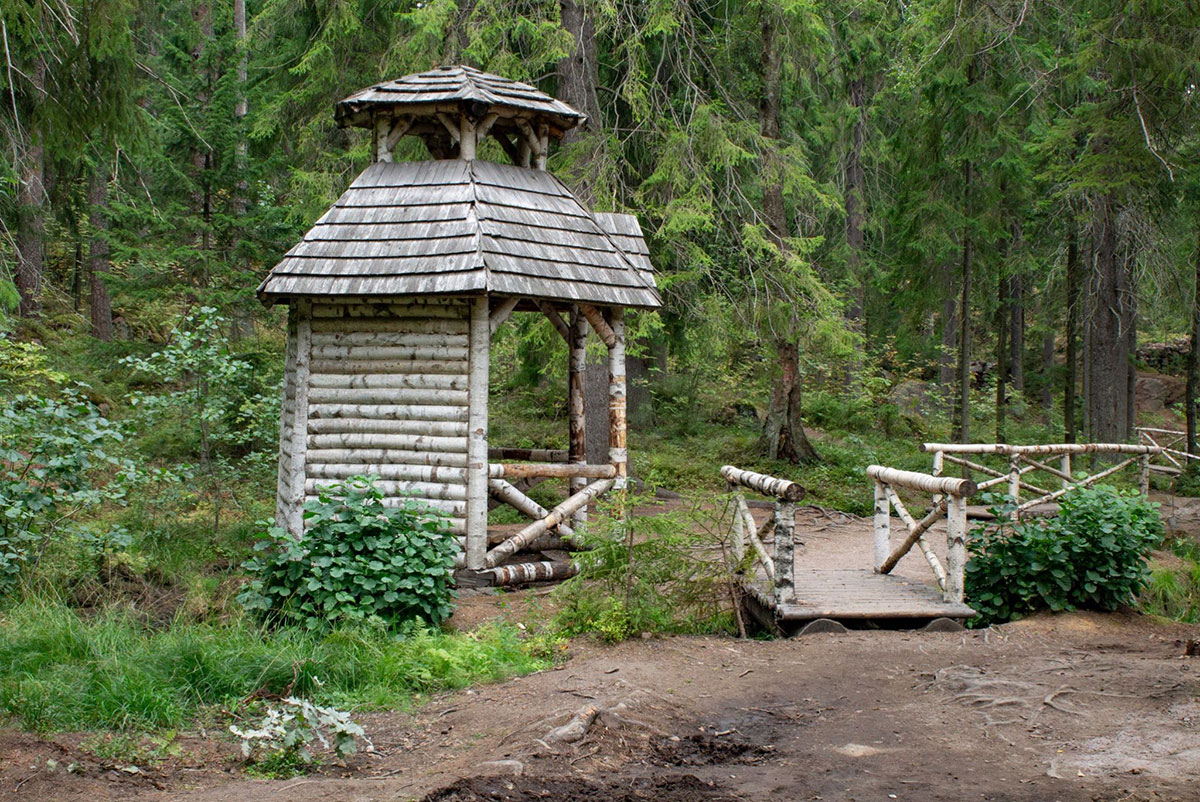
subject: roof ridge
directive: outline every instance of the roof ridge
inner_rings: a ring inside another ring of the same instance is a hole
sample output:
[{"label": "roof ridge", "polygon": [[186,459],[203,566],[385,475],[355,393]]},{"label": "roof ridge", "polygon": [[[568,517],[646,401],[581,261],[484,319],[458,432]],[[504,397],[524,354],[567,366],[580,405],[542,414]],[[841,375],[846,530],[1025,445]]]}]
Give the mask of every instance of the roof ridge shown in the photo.
[{"label": "roof ridge", "polygon": [[477,258],[479,267],[484,271],[485,285],[485,291],[490,291],[491,278],[490,271],[483,254],[483,247],[482,243],[483,233],[479,215],[479,198],[477,188],[477,179],[475,174],[476,160],[471,160],[468,164],[468,175],[471,198],[469,202],[467,221],[473,222],[474,238]]}]

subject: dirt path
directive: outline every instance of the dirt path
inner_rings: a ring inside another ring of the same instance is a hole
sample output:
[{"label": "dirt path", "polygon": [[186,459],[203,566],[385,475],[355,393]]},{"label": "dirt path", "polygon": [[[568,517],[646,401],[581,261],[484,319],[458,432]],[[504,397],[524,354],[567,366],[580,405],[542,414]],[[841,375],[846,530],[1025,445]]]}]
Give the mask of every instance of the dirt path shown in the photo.
[{"label": "dirt path", "polygon": [[[860,632],[765,642],[696,638],[638,640],[613,647],[578,645],[564,668],[442,697],[414,714],[379,714],[363,717],[377,751],[314,777],[283,781],[245,780],[210,753],[188,772],[186,764],[132,775],[90,764],[69,775],[70,749],[13,732],[3,735],[0,799],[190,799],[196,802],[423,799],[654,799],[658,802],[729,799],[828,800],[1200,800],[1200,661],[1182,657],[1181,638],[1197,635],[1193,628],[1159,626],[1141,617],[1081,615],[1034,619],[988,632],[946,633]],[[548,743],[547,733],[590,704],[606,710],[577,743]],[[48,755],[59,763],[58,772],[39,769]]]}]

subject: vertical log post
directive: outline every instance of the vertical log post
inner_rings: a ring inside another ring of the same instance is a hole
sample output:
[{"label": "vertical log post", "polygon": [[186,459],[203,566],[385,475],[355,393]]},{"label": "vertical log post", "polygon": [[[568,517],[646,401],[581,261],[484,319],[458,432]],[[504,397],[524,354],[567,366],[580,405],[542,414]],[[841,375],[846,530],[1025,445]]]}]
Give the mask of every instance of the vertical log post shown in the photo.
[{"label": "vertical log post", "polygon": [[967,529],[967,500],[965,496],[951,495],[947,497],[947,551],[946,580],[943,600],[948,603],[962,603],[964,598],[964,574],[966,558],[966,549],[965,544]]},{"label": "vertical log post", "polygon": [[1150,454],[1147,453],[1140,456],[1139,463],[1139,491],[1143,496],[1148,496],[1150,489]]},{"label": "vertical log post", "polygon": [[890,505],[886,491],[886,486],[877,479],[874,484],[874,569],[877,574],[891,553],[890,534]]},{"label": "vertical log post", "polygon": [[489,302],[485,295],[473,299],[470,315],[468,363],[469,376],[468,389],[467,495],[466,544],[466,567],[470,570],[481,570],[486,568],[488,496],[488,406],[490,327]]},{"label": "vertical log post", "polygon": [[[933,462],[931,475],[936,476],[942,476],[944,468],[944,452],[940,451],[935,451],[933,457]],[[942,498],[940,494],[933,494],[933,503],[936,504],[940,502]]]},{"label": "vertical log post", "polygon": [[731,545],[736,561],[740,564],[744,558],[746,537],[744,529],[744,524],[736,498],[732,494],[737,492],[735,486],[731,483],[727,483],[727,492],[731,494],[729,508],[732,516],[731,527]]},{"label": "vertical log post", "polygon": [[611,314],[610,325],[615,336],[613,344],[609,350],[610,461],[617,470],[615,488],[623,492],[627,482],[628,468],[627,463],[626,380],[625,339],[624,309],[613,307]]},{"label": "vertical log post", "polygon": [[1014,454],[1010,459],[1008,479],[1008,493],[1012,498],[1014,503],[1019,505],[1021,472],[1020,465],[1020,457]]},{"label": "vertical log post", "polygon": [[294,411],[290,446],[291,450],[288,515],[288,531],[297,538],[303,537],[303,509],[305,498],[308,404],[312,342],[311,302],[299,299],[295,304],[296,324],[296,339]]},{"label": "vertical log post", "polygon": [[[1061,458],[1060,463],[1060,471],[1067,476],[1071,476],[1071,455],[1068,453],[1064,453]],[[1062,489],[1067,489],[1071,483],[1065,476],[1062,480]]]},{"label": "vertical log post", "polygon": [[796,503],[778,498],[775,502],[774,541],[774,590],[777,609],[781,605],[793,602],[795,597],[794,580],[795,567],[794,556],[794,530]]},{"label": "vertical log post", "polygon": [[[586,343],[588,323],[576,306],[572,305],[570,311],[568,346],[568,378],[569,440],[568,463],[581,466],[586,463],[586,428],[584,386],[584,375],[586,367]],[[587,508],[583,507],[572,515],[573,527],[578,528],[587,523]],[[582,476],[570,479],[570,493],[574,494],[588,484]]]}]

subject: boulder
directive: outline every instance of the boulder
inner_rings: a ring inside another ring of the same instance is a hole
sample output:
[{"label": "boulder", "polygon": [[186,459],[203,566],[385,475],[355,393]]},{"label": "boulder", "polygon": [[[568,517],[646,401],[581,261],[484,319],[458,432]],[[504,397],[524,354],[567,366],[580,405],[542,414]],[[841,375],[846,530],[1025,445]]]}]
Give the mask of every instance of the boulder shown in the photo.
[{"label": "boulder", "polygon": [[1187,385],[1184,379],[1164,374],[1139,373],[1136,380],[1135,391],[1135,406],[1138,412],[1156,412],[1184,400]]},{"label": "boulder", "polygon": [[889,392],[887,400],[897,408],[901,415],[907,418],[921,420],[928,416],[937,414],[939,407],[938,391],[935,384],[912,379],[899,382]]}]

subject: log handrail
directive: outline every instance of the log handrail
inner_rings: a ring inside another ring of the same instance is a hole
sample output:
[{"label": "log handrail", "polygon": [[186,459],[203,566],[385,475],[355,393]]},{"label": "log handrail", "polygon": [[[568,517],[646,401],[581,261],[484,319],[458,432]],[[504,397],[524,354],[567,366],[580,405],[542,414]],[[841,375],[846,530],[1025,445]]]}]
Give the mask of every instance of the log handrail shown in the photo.
[{"label": "log handrail", "polygon": [[[731,527],[734,554],[740,559],[749,547],[771,581],[772,589],[769,599],[776,608],[794,600],[795,592],[794,578],[795,568],[794,559],[796,502],[804,496],[804,489],[798,484],[789,480],[744,470],[731,465],[725,465],[719,470],[734,495],[731,504],[733,520]],[[771,498],[775,504],[772,515],[759,531],[739,488],[747,488]],[[768,553],[760,535],[772,527],[774,531],[774,554]]]},{"label": "log handrail", "polygon": [[582,478],[603,479],[614,478],[618,472],[612,464],[599,465],[560,463],[491,463],[487,474],[492,478],[517,479],[535,477],[558,478]]},{"label": "log handrail", "polygon": [[[946,603],[959,603],[963,602],[963,584],[965,565],[966,516],[966,497],[978,491],[975,483],[968,479],[937,476],[873,465],[868,467],[866,473],[873,480],[875,497],[874,514],[874,558],[876,573],[889,574],[914,545],[919,546],[932,571]],[[932,507],[922,519],[916,520],[896,493],[894,486],[930,493],[934,498]],[[947,521],[947,559],[944,568],[924,536],[929,528],[944,516]],[[891,547],[891,513],[894,508],[908,532],[904,540],[894,551]]]},{"label": "log handrail", "polygon": [[1047,455],[1070,454],[1115,453],[1140,455],[1158,453],[1160,449],[1153,446],[1119,443],[1070,443],[1023,445],[999,443],[922,443],[919,449],[923,452],[964,453],[1005,455]]}]

